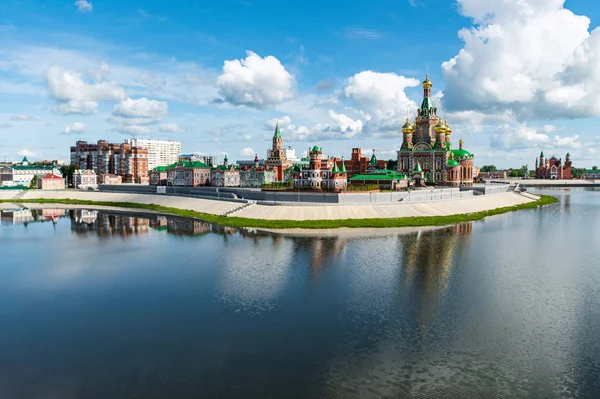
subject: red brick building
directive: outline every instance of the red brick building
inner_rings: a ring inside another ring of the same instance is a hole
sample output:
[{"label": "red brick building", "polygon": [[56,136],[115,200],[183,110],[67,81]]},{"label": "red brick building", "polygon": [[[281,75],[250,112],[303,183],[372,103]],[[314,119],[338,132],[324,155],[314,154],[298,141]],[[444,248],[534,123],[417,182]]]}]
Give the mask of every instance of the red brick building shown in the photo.
[{"label": "red brick building", "polygon": [[572,179],[571,167],[572,163],[570,154],[567,153],[564,165],[562,163],[562,159],[553,156],[549,159],[546,159],[542,150],[539,159],[536,159],[536,179]]},{"label": "red brick building", "polygon": [[264,161],[263,165],[268,169],[273,169],[276,173],[276,181],[280,182],[285,180],[285,171],[292,165],[290,161],[286,158],[286,153],[283,147],[281,134],[278,125],[276,125],[275,132],[273,138],[273,142],[272,149],[270,150],[268,159]]},{"label": "red brick building", "polygon": [[128,183],[149,184],[148,163],[148,150],[125,143],[120,144],[110,143],[104,140],[100,140],[95,144],[89,144],[84,141],[78,141],[75,146],[71,146],[71,165],[77,165],[82,170],[91,169],[99,175],[112,174],[121,176],[124,182]]}]

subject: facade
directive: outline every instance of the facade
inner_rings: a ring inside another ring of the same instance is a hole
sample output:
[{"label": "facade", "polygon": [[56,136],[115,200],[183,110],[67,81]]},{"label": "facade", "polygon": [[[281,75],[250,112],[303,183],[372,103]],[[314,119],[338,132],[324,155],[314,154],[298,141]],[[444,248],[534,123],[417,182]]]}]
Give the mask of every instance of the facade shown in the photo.
[{"label": "facade", "polygon": [[167,173],[166,181],[167,185],[178,186],[192,187],[205,186],[210,184],[211,176],[211,167],[201,162],[179,162],[166,168],[166,175]]},{"label": "facade", "polygon": [[229,165],[227,155],[224,159],[224,164],[216,167],[212,169],[211,174],[211,182],[212,186],[219,187],[240,187],[240,171],[236,169],[234,165]]},{"label": "facade", "polygon": [[6,165],[0,168],[0,183],[4,186],[26,186],[28,187],[35,176],[41,177],[50,174],[61,176],[59,168],[54,165],[34,165],[29,163],[27,157],[24,157],[20,164],[16,164]]},{"label": "facade", "polygon": [[101,174],[103,175],[98,175],[98,180],[99,184],[122,184],[123,182],[122,176],[113,174]]},{"label": "facade", "polygon": [[253,165],[249,167],[242,167],[240,170],[240,187],[257,188],[261,188],[265,184],[269,184],[274,182],[276,178],[276,174],[274,170],[267,169],[259,164],[258,156],[256,156]]},{"label": "facade", "polygon": [[181,143],[176,141],[158,140],[154,140],[133,138],[125,140],[125,142],[133,147],[143,148],[148,150],[148,171],[159,166],[166,166],[174,163],[178,161],[179,154],[181,153]]},{"label": "facade", "polygon": [[[443,186],[473,186],[473,154],[463,148],[464,142],[460,140],[458,149],[451,149],[451,138],[452,130],[448,123],[437,115],[437,109],[434,105],[431,96],[432,83],[427,75],[422,84],[424,95],[421,106],[413,123],[407,118],[402,130],[403,134],[403,142],[397,156],[397,169],[399,173],[409,175],[419,166],[423,171],[423,179],[427,182]],[[453,177],[458,173],[458,179]]]},{"label": "facade", "polygon": [[408,180],[407,176],[392,170],[382,169],[372,172],[373,173],[359,174],[355,175],[348,180],[350,185],[378,185],[380,190],[397,190],[408,187]]},{"label": "facade", "polygon": [[584,173],[583,178],[587,180],[600,180],[600,170],[598,169],[589,169],[591,170],[586,170]]},{"label": "facade", "polygon": [[340,161],[341,169],[335,159],[322,159],[322,150],[316,146],[309,152],[310,158],[309,165],[304,167],[295,166],[293,173],[293,187],[298,189],[315,190],[321,190],[342,191],[347,189],[347,172],[343,160]]},{"label": "facade", "polygon": [[84,141],[79,141],[70,149],[71,155],[71,165],[75,165],[84,170],[89,169],[95,172],[99,175],[120,175],[125,183],[149,184],[148,167],[148,150],[140,147],[134,147],[129,143],[117,144],[110,143],[104,140],[100,140],[95,144],[89,144]]},{"label": "facade", "polygon": [[264,165],[266,168],[274,170],[276,174],[276,181],[285,181],[285,170],[292,166],[292,164],[286,156],[286,150],[283,149],[283,144],[282,139],[278,125],[276,125],[275,132],[273,138],[273,143],[272,148],[269,152],[269,156],[264,163]]},{"label": "facade", "polygon": [[549,159],[546,159],[542,150],[539,158],[536,161],[536,179],[572,179],[571,168],[572,163],[570,154],[567,153],[564,165],[562,163],[562,159],[553,156]]},{"label": "facade", "polygon": [[506,179],[507,177],[507,172],[502,170],[503,171],[484,172],[480,172],[478,177],[482,180],[497,179]]},{"label": "facade", "polygon": [[159,166],[150,171],[149,175],[150,183],[148,184],[155,186],[166,186],[168,181],[167,178],[168,176],[167,171],[167,167],[163,166]]},{"label": "facade", "polygon": [[38,179],[38,188],[44,190],[65,190],[65,181],[63,177],[52,174],[48,174],[43,176]]},{"label": "facade", "polygon": [[365,174],[369,166],[370,162],[369,158],[362,156],[362,148],[352,148],[352,154],[351,159],[343,162],[345,166],[349,177],[360,174]]},{"label": "facade", "polygon": [[97,176],[94,171],[88,169],[83,171],[77,169],[73,174],[73,182],[75,187],[78,188],[96,187],[98,182]]}]

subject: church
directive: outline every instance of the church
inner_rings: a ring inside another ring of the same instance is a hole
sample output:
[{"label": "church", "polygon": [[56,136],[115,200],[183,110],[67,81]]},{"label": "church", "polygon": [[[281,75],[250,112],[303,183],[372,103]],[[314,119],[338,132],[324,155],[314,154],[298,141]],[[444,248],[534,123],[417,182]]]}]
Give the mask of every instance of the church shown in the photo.
[{"label": "church", "polygon": [[474,155],[463,148],[464,142],[460,140],[458,149],[452,149],[451,140],[452,130],[448,123],[439,116],[431,98],[432,83],[428,74],[422,84],[424,94],[422,103],[413,122],[410,122],[408,116],[402,129],[403,135],[403,141],[400,149],[397,153],[397,171],[412,177],[417,185],[434,184],[440,186],[456,187],[473,185],[473,163]]},{"label": "church", "polygon": [[536,179],[572,179],[571,165],[572,166],[570,153],[567,153],[565,163],[563,164],[561,159],[554,156],[548,159],[545,158],[543,150],[537,160],[536,158]]}]

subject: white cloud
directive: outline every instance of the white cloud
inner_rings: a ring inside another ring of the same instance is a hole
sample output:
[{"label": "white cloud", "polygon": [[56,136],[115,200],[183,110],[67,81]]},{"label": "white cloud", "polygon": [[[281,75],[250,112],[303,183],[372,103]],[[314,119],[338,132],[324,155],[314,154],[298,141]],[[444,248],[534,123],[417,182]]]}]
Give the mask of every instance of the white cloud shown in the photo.
[{"label": "white cloud", "polygon": [[110,66],[106,63],[103,61],[97,69],[91,69],[88,71],[89,75],[97,82],[100,82],[106,79],[110,73]]},{"label": "white cloud", "polygon": [[77,0],[74,4],[77,8],[80,13],[82,13],[91,12],[93,7],[92,2],[84,0]]},{"label": "white cloud", "polygon": [[159,131],[165,133],[182,133],[186,131],[176,123],[167,123],[165,124],[161,124],[159,127]]},{"label": "white cloud", "polygon": [[7,129],[13,127],[15,126],[9,123],[0,123],[0,129]]},{"label": "white cloud", "polygon": [[61,113],[66,115],[71,114],[79,114],[86,115],[96,113],[98,107],[98,103],[94,101],[88,101],[72,100],[67,102],[58,104],[56,107],[56,110]]},{"label": "white cloud", "polygon": [[106,101],[113,101],[120,100],[126,97],[124,89],[113,82],[103,81],[90,84],[85,82],[79,73],[67,70],[57,67],[50,67],[47,72],[46,80],[50,97],[58,101],[57,110],[64,113],[78,113],[87,114],[95,112],[97,108],[97,102],[101,100]]},{"label": "white cloud", "polygon": [[566,148],[575,149],[581,147],[581,141],[579,135],[563,137],[556,135],[550,136],[557,130],[555,126],[547,125],[540,128],[530,127],[524,124],[519,124],[515,126],[505,124],[498,127],[491,139],[491,148],[501,150],[510,151],[533,148]]},{"label": "white cloud", "polygon": [[10,119],[13,121],[32,121],[36,120],[36,118],[30,115],[26,114],[19,114],[17,115],[12,115]]},{"label": "white cloud", "polygon": [[85,131],[85,127],[84,123],[76,122],[71,125],[66,126],[63,130],[63,134],[67,135],[72,134],[83,134]]},{"label": "white cloud", "polygon": [[149,134],[149,128],[145,126],[131,125],[123,125],[115,127],[115,130],[123,134],[135,136],[138,135],[144,135]]},{"label": "white cloud", "polygon": [[273,118],[267,121],[265,125],[266,128],[271,129],[275,129],[276,125],[279,124],[280,128],[288,127],[291,123],[291,119],[290,117],[286,115],[281,118]]},{"label": "white cloud", "polygon": [[256,152],[251,148],[249,147],[245,147],[247,148],[242,149],[240,153],[241,157],[242,156],[248,157],[255,156]]},{"label": "white cloud", "polygon": [[33,152],[27,149],[24,149],[18,152],[19,157],[20,156],[25,157],[34,157],[36,154]]},{"label": "white cloud", "polygon": [[458,0],[460,12],[465,16],[472,18],[476,25],[468,29],[462,29],[458,35],[465,45],[453,59],[441,64],[447,87],[445,91],[445,104],[450,111],[474,110],[489,114],[512,112],[520,119],[570,118],[600,116],[600,27],[589,32],[590,20],[585,16],[576,15],[563,7],[564,0],[485,1],[478,0]]},{"label": "white cloud", "polygon": [[168,114],[168,106],[166,102],[163,102],[149,99],[144,97],[136,100],[128,98],[115,105],[112,112],[113,116],[128,118],[147,118],[155,120],[158,120]]},{"label": "white cloud", "polygon": [[336,122],[340,129],[342,133],[346,133],[352,137],[361,132],[363,127],[363,124],[361,120],[354,120],[346,115],[344,114],[338,114],[332,110],[329,110],[329,116]]},{"label": "white cloud", "polygon": [[263,58],[249,50],[246,59],[225,61],[222,74],[217,78],[217,85],[223,101],[236,105],[245,105],[250,107],[265,108],[282,102],[293,97],[295,81],[293,76],[285,68],[278,59],[272,56],[267,56]]}]

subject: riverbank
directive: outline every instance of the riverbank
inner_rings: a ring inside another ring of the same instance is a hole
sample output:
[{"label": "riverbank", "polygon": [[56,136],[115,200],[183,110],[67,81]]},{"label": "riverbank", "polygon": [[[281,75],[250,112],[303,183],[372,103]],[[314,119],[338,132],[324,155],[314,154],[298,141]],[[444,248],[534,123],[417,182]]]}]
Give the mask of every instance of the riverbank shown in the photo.
[{"label": "riverbank", "polygon": [[138,194],[121,194],[68,191],[31,191],[15,195],[10,198],[0,197],[0,202],[19,204],[53,204],[116,207],[126,209],[142,209],[149,211],[198,219],[233,227],[276,229],[303,228],[308,229],[328,229],[344,227],[354,228],[358,227],[369,228],[437,226],[449,225],[482,219],[489,216],[525,209],[530,209],[556,202],[555,198],[548,196],[537,197],[530,195],[525,196],[514,193],[507,193],[490,196],[482,196],[425,204],[370,205],[354,206],[285,207],[250,205],[240,207],[239,203],[182,197]]}]

